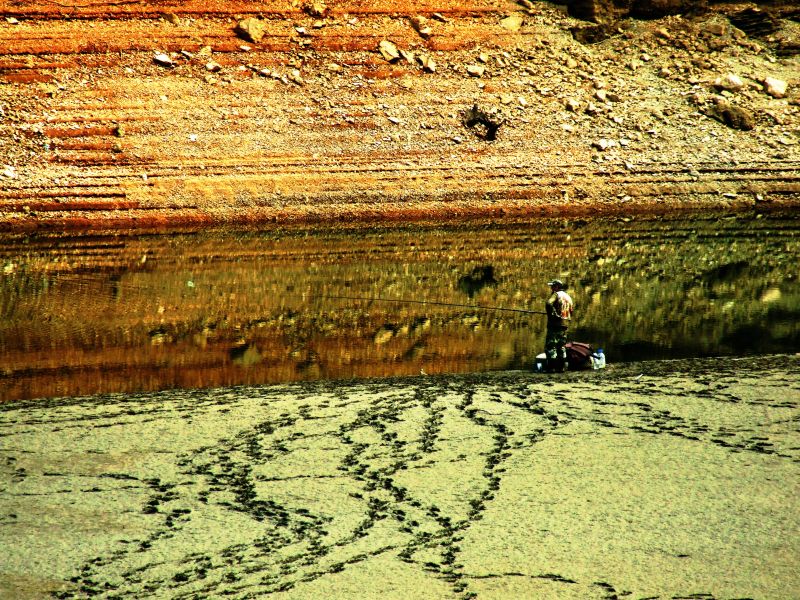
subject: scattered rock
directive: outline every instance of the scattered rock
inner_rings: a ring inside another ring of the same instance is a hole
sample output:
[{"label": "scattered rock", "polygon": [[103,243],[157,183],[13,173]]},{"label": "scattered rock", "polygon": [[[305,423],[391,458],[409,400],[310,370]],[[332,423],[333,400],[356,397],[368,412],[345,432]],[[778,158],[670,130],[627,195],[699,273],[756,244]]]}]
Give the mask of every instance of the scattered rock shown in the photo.
[{"label": "scattered rock", "polygon": [[419,55],[419,61],[423,68],[423,70],[432,73],[436,72],[437,66],[435,60],[431,57],[427,55]]},{"label": "scattered rock", "polygon": [[746,131],[752,130],[755,125],[755,120],[753,115],[749,110],[733,104],[723,98],[717,98],[714,105],[707,114],[719,120],[731,128]]},{"label": "scattered rock", "polygon": [[304,85],[305,81],[303,79],[299,70],[297,69],[293,69],[288,76],[288,80],[297,85]]},{"label": "scattered rock", "polygon": [[614,140],[602,138],[592,143],[592,146],[602,151],[612,148],[616,147],[620,144]]},{"label": "scattered rock", "polygon": [[315,17],[322,17],[326,15],[328,11],[328,8],[326,4],[322,2],[307,2],[304,7],[304,11],[308,14]]},{"label": "scattered rock", "polygon": [[729,73],[724,76],[718,77],[713,84],[717,89],[731,91],[738,91],[745,85],[741,78],[734,74]]},{"label": "scattered rock", "polygon": [[159,65],[165,67],[174,67],[174,62],[170,56],[166,54],[162,53],[156,53],[153,58],[154,62]]},{"label": "scattered rock", "polygon": [[589,102],[584,112],[589,115],[595,115],[599,113],[600,111],[599,107],[596,106],[593,102]]},{"label": "scattered rock", "polygon": [[655,31],[655,35],[660,38],[667,40],[671,40],[672,36],[666,28],[662,27],[661,28],[657,28]]},{"label": "scattered rock", "polygon": [[17,19],[14,17],[6,17],[6,20],[8,24],[13,25],[18,25],[19,23],[18,19]]},{"label": "scattered rock", "polygon": [[170,13],[164,13],[163,16],[164,20],[176,26],[181,25],[181,20],[178,15],[174,13],[168,12]]},{"label": "scattered rock", "polygon": [[0,174],[5,177],[11,179],[15,179],[18,177],[17,172],[15,167],[10,165],[5,165],[2,172]]},{"label": "scattered rock", "polygon": [[517,32],[523,27],[524,21],[522,15],[518,14],[514,14],[505,18],[500,21],[500,26],[505,29],[512,32]]},{"label": "scattered rock", "polygon": [[727,27],[724,23],[716,21],[712,21],[707,23],[703,27],[703,31],[707,32],[713,35],[720,36],[724,35],[727,31]]},{"label": "scattered rock", "polygon": [[781,98],[785,97],[788,85],[786,81],[770,77],[766,77],[763,81],[766,93],[775,98]]},{"label": "scattered rock", "polygon": [[386,40],[382,40],[379,44],[378,49],[381,54],[386,61],[390,62],[394,62],[398,60],[401,56],[395,44],[390,41]]},{"label": "scattered rock", "polygon": [[488,141],[496,140],[497,130],[502,126],[503,122],[497,120],[491,115],[482,110],[475,104],[464,114],[464,124],[475,131],[477,136]]},{"label": "scattered rock", "polygon": [[577,100],[573,98],[569,98],[565,103],[565,107],[568,111],[575,112],[579,112],[581,107],[581,103]]},{"label": "scattered rock", "polygon": [[411,16],[410,21],[412,26],[417,32],[420,36],[426,39],[432,34],[432,30],[427,24],[427,19],[422,16]]},{"label": "scattered rock", "polygon": [[467,72],[470,76],[475,77],[482,77],[485,72],[485,67],[481,65],[469,65],[467,68]]},{"label": "scattered rock", "polygon": [[209,61],[205,66],[206,70],[213,73],[219,72],[222,68],[220,64],[216,62],[212,61]]},{"label": "scattered rock", "polygon": [[245,39],[255,43],[260,42],[266,34],[266,23],[256,18],[250,17],[239,21],[235,30],[236,34]]}]

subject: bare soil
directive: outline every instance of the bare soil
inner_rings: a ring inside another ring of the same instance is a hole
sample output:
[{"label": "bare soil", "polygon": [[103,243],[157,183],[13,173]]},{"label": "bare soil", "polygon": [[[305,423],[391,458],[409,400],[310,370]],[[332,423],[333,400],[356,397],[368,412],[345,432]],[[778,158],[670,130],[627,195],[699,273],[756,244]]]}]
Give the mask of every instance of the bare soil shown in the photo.
[{"label": "bare soil", "polygon": [[[9,229],[48,227],[140,227],[235,222],[457,218],[467,215],[515,215],[797,206],[800,201],[800,58],[783,50],[797,43],[798,23],[786,17],[771,34],[752,38],[728,18],[753,4],[713,3],[706,12],[645,21],[626,19],[601,26],[575,19],[555,5],[537,1],[530,9],[506,0],[458,2],[340,0],[325,3],[257,2],[96,2],[31,0],[2,6],[0,26],[0,228]],[[463,117],[475,104],[500,124],[495,141],[485,139],[483,126],[466,127]],[[250,16],[266,24],[264,37],[252,42],[236,32],[237,22]],[[767,77],[787,83],[785,94],[768,94]],[[404,53],[394,60],[378,51],[385,40]]]}]

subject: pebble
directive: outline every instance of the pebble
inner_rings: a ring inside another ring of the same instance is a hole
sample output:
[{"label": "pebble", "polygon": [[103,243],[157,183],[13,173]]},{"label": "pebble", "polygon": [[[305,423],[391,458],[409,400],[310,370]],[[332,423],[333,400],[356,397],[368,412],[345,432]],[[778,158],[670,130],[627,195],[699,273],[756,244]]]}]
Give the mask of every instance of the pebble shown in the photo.
[{"label": "pebble", "polygon": [[467,68],[467,72],[470,76],[475,77],[482,77],[485,72],[485,67],[481,65],[469,65]]}]

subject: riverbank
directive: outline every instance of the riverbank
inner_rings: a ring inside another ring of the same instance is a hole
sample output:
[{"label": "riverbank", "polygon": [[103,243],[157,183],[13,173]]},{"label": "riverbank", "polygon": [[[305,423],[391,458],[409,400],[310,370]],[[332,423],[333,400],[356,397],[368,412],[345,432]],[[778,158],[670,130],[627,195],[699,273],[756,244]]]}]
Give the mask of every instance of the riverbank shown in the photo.
[{"label": "riverbank", "polygon": [[503,598],[727,598],[788,599],[796,597],[799,516],[793,485],[798,476],[798,409],[800,405],[800,356],[612,364],[607,370],[547,376],[522,372],[184,391],[49,400],[0,405],[1,460],[0,543],[13,551],[0,554],[0,594],[20,599],[50,597],[179,598],[197,596],[308,598],[415,598]]},{"label": "riverbank", "polygon": [[[322,2],[228,3],[94,3],[33,1],[7,9],[0,33],[0,229],[139,228],[236,223],[406,220],[650,212],[791,208],[800,206],[800,119],[796,14],[776,8],[752,27],[751,4],[711,3],[708,11],[644,21],[626,18],[600,25],[575,19],[553,4],[487,0],[465,2]],[[237,23],[252,17],[265,31],[237,32]],[[474,105],[484,113],[471,127],[464,120]],[[496,140],[488,132],[498,124]]]}]

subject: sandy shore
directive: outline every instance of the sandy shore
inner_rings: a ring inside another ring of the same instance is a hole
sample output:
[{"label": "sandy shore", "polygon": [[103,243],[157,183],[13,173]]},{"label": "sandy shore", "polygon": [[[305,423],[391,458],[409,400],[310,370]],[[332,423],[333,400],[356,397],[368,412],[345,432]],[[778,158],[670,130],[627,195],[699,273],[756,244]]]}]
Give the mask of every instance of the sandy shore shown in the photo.
[{"label": "sandy shore", "polygon": [[60,597],[171,598],[231,597],[332,598],[797,598],[800,515],[797,504],[800,356],[778,356],[758,359],[677,361],[613,365],[603,372],[572,373],[553,378],[522,372],[152,393],[19,403],[0,406],[0,545],[0,596],[12,598]]}]

